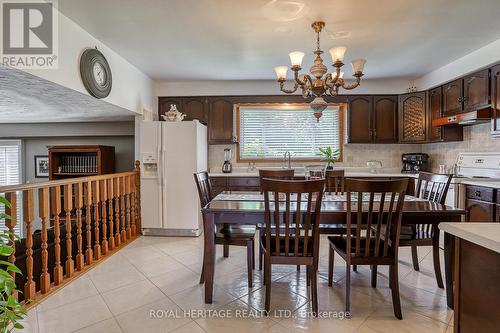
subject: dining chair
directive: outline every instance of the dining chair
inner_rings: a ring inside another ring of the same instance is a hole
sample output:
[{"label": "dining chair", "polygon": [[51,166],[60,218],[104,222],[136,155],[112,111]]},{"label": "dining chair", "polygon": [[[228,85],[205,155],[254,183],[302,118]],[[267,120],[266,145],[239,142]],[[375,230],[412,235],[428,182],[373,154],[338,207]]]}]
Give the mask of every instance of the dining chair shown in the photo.
[{"label": "dining chair", "polygon": [[372,265],[372,287],[376,286],[377,265],[389,265],[389,277],[392,296],[394,314],[398,319],[402,319],[399,291],[398,274],[398,245],[400,234],[402,211],[405,194],[408,184],[408,179],[387,181],[383,180],[360,180],[347,178],[345,182],[346,198],[347,196],[346,234],[341,236],[329,236],[329,260],[328,285],[332,287],[335,252],[346,261],[346,312],[350,313],[350,265]]},{"label": "dining chair", "polygon": [[319,226],[321,207],[325,184],[325,180],[296,181],[276,180],[264,178],[261,182],[261,188],[264,194],[265,212],[265,225],[264,232],[260,237],[260,245],[264,251],[264,279],[266,291],[265,302],[265,310],[270,311],[272,265],[304,265],[308,267],[307,271],[311,282],[311,297],[313,314],[317,314],[318,310],[317,283],[317,278],[319,251]]},{"label": "dining chair", "polygon": [[[217,226],[215,236],[215,244],[223,245],[223,257],[229,257],[229,246],[245,246],[247,249],[247,258],[248,284],[249,288],[253,288],[253,270],[255,267],[254,243],[256,231],[256,227],[252,225],[223,224],[223,225]],[[194,176],[198,191],[201,207],[204,207],[213,199],[211,183],[207,172],[194,173]],[[204,270],[205,262],[203,258],[202,274],[201,272],[200,283],[204,283]]]},{"label": "dining chair", "polygon": [[[439,241],[440,231],[438,227],[430,224],[415,224],[411,225],[402,225],[399,247],[411,247],[412,260],[414,269],[419,272],[419,265],[417,249],[418,246],[432,246],[433,258],[433,262],[436,279],[439,288],[444,288],[440,266],[439,247]],[[445,203],[447,193],[452,179],[452,175],[434,174],[420,171],[416,186],[415,196],[419,198],[427,200],[441,204]]]},{"label": "dining chair", "polygon": [[[283,180],[292,180],[294,176],[295,170],[293,169],[272,169],[274,170],[266,169],[259,169],[259,180],[261,184],[263,178]],[[259,245],[259,270],[262,270],[263,258],[263,250]],[[263,225],[256,225],[260,236],[263,232]],[[298,266],[296,270],[300,270],[300,266]]]}]

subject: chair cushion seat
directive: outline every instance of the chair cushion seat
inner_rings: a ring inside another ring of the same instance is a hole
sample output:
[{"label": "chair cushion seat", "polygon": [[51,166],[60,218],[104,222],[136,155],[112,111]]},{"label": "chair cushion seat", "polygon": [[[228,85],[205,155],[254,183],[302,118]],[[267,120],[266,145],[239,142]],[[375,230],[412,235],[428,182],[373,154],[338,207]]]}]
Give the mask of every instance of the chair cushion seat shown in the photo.
[{"label": "chair cushion seat", "polygon": [[[291,254],[295,253],[295,236],[291,236],[289,239],[289,253]],[[298,244],[298,253],[302,254],[304,249],[304,237],[299,235]],[[276,238],[273,234],[271,237],[271,253],[273,256],[276,251]],[[285,254],[285,239],[283,235],[280,238],[280,253]],[[260,240],[261,244],[264,249],[266,248],[266,239],[265,235],[261,235]],[[309,238],[308,245],[308,253],[312,253],[312,238]]]},{"label": "chair cushion seat", "polygon": [[222,238],[247,238],[249,239],[254,238],[256,231],[256,225],[222,225],[218,230],[215,237]]},{"label": "chair cushion seat", "polygon": [[[345,254],[347,253],[347,238],[340,236],[329,236],[328,239],[330,243],[334,245],[336,249],[337,249]],[[365,257],[365,250],[367,239],[363,237],[360,240],[360,255]],[[356,238],[352,236],[351,241],[351,246],[350,248],[351,256],[355,256],[356,246]],[[375,242],[373,238],[371,238],[369,248],[371,258],[375,255]],[[384,242],[381,238],[379,245],[379,256],[382,256],[384,247]],[[392,248],[389,243],[388,250],[388,255],[392,255]]]}]

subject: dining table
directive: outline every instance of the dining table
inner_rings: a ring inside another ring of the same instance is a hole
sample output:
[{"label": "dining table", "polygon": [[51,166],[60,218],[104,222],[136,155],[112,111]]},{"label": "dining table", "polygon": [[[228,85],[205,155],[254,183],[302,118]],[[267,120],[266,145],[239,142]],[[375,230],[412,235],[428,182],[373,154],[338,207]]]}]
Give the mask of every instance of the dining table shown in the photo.
[{"label": "dining table", "polygon": [[[260,192],[240,191],[226,191],[219,194],[202,209],[204,232],[204,263],[202,268],[204,276],[205,298],[205,303],[209,304],[213,303],[215,262],[215,239],[216,225],[223,224],[242,224],[265,225],[265,210],[264,197]],[[456,208],[406,195],[402,210],[402,225],[425,224],[436,226],[442,222],[461,222],[466,213],[464,209]],[[325,193],[322,202],[320,224],[345,226],[347,211],[347,199],[346,194]],[[444,233],[445,284],[448,307],[453,308],[453,280],[454,250],[454,237],[449,234]],[[362,205],[368,210],[368,201]],[[357,205],[354,195],[352,205]],[[294,209],[292,204],[292,214]],[[293,198],[289,199],[293,202]]]}]

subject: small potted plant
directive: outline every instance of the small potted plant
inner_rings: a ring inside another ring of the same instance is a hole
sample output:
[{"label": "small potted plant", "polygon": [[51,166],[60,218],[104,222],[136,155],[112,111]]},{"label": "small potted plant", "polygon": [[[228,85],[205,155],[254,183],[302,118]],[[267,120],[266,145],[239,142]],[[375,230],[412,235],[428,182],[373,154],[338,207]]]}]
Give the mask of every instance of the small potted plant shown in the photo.
[{"label": "small potted plant", "polygon": [[325,148],[320,147],[319,150],[322,156],[322,160],[326,162],[327,162],[326,169],[326,170],[330,170],[334,168],[333,167],[334,162],[338,160],[340,156],[340,150],[338,149],[331,149],[333,148],[329,146]]}]

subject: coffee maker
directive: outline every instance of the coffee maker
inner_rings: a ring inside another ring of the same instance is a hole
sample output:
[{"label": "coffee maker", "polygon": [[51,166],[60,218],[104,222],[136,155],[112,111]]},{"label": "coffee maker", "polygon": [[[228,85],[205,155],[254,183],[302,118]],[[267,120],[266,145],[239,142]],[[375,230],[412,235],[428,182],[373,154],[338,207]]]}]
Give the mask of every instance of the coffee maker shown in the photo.
[{"label": "coffee maker", "polygon": [[407,153],[402,155],[402,159],[403,167],[401,173],[417,173],[421,171],[430,171],[429,155],[422,153]]},{"label": "coffee maker", "polygon": [[232,171],[232,165],[230,161],[232,157],[232,150],[229,148],[225,148],[224,151],[224,158],[225,160],[222,167],[222,172],[225,173],[231,173]]}]

